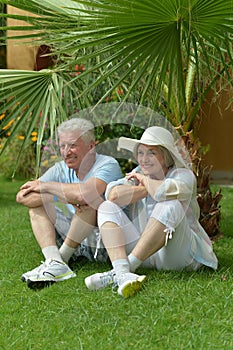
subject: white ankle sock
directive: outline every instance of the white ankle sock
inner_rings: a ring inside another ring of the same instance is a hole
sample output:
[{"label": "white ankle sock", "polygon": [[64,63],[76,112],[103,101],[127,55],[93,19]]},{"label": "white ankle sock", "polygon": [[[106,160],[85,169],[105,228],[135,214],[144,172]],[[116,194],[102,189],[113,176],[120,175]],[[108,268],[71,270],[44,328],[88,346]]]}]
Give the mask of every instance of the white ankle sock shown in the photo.
[{"label": "white ankle sock", "polygon": [[49,246],[42,249],[43,256],[44,254],[45,259],[52,259],[63,262],[61,255],[60,254],[57,246]]},{"label": "white ankle sock", "polygon": [[116,277],[121,275],[122,274],[130,272],[129,267],[129,263],[127,259],[120,259],[113,261],[112,264],[115,274],[116,272]]},{"label": "white ankle sock", "polygon": [[140,266],[143,261],[134,256],[131,252],[128,257],[129,264],[130,266],[130,270],[131,272],[135,272],[136,269]]},{"label": "white ankle sock", "polygon": [[64,242],[60,248],[59,251],[62,258],[64,262],[68,263],[68,262],[70,258],[73,255],[74,251],[78,248],[73,248],[69,246]]}]

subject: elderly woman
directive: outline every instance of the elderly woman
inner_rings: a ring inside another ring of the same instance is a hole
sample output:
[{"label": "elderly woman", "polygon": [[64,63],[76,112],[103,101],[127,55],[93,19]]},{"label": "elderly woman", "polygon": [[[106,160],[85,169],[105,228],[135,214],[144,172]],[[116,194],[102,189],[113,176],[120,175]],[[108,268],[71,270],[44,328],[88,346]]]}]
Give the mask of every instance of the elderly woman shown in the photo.
[{"label": "elderly woman", "polygon": [[112,263],[113,269],[107,272],[94,274],[85,279],[86,286],[91,290],[96,290],[112,284],[117,286],[118,294],[126,298],[135,294],[143,286],[146,276],[133,273],[140,266],[162,270],[175,270],[179,271],[185,269],[195,271],[204,265],[217,269],[217,259],[213,251],[210,239],[199,222],[199,208],[196,198],[196,180],[193,173],[186,164],[176,146],[172,134],[165,128],[154,126],[145,130],[140,140],[121,137],[119,141],[119,147],[133,152],[138,162],[138,166],[124,178],[110,183],[107,188],[106,195],[107,200],[100,205],[98,212],[98,223],[102,239]]}]

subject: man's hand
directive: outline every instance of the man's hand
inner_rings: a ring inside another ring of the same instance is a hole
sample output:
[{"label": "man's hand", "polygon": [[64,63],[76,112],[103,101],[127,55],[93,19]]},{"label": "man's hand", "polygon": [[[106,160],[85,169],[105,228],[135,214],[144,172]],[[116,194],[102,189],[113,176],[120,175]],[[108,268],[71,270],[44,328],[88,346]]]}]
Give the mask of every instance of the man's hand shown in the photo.
[{"label": "man's hand", "polygon": [[34,181],[29,181],[22,185],[20,189],[22,191],[23,195],[24,196],[25,196],[30,193],[33,192],[39,193],[43,192],[43,182],[42,182],[38,180],[32,180]]}]

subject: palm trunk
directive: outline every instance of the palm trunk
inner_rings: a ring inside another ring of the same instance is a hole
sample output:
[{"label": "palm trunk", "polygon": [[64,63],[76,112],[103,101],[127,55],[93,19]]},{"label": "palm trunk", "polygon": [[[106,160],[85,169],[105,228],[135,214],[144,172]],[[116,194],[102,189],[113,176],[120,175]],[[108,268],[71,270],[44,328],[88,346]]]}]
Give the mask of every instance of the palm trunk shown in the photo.
[{"label": "palm trunk", "polygon": [[204,156],[200,141],[198,138],[193,139],[192,133],[188,133],[184,138],[185,143],[190,155],[192,162],[194,174],[196,175],[197,183],[197,200],[200,207],[200,222],[203,227],[211,239],[216,239],[223,234],[220,229],[220,220],[221,218],[220,203],[222,196],[221,191],[221,187],[217,192],[213,193],[210,187],[210,178],[212,166],[206,165],[204,160]]}]

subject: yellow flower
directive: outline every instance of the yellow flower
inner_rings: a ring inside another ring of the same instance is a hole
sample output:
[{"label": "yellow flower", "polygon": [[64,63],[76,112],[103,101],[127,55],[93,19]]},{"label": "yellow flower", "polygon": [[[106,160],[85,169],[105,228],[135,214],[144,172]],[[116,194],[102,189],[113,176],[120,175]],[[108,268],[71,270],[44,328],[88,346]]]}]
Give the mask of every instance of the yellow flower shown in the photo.
[{"label": "yellow flower", "polygon": [[8,138],[11,134],[11,132],[7,132],[6,136],[7,134]]},{"label": "yellow flower", "polygon": [[2,113],[2,115],[0,115],[0,120],[4,119],[5,115],[5,113]]},{"label": "yellow flower", "polygon": [[22,135],[18,135],[17,138],[21,140],[24,140],[25,138],[26,137]]},{"label": "yellow flower", "polygon": [[46,160],[42,162],[42,166],[47,166],[48,164],[48,160]]},{"label": "yellow flower", "polygon": [[34,132],[31,132],[31,136],[37,136],[38,133],[36,131],[32,131]]},{"label": "yellow flower", "polygon": [[30,139],[34,142],[38,141],[37,140],[37,137],[35,136]]},{"label": "yellow flower", "polygon": [[8,124],[3,127],[2,130],[6,130],[6,129],[10,128],[10,126],[14,123],[14,119],[13,119],[9,121]]}]

